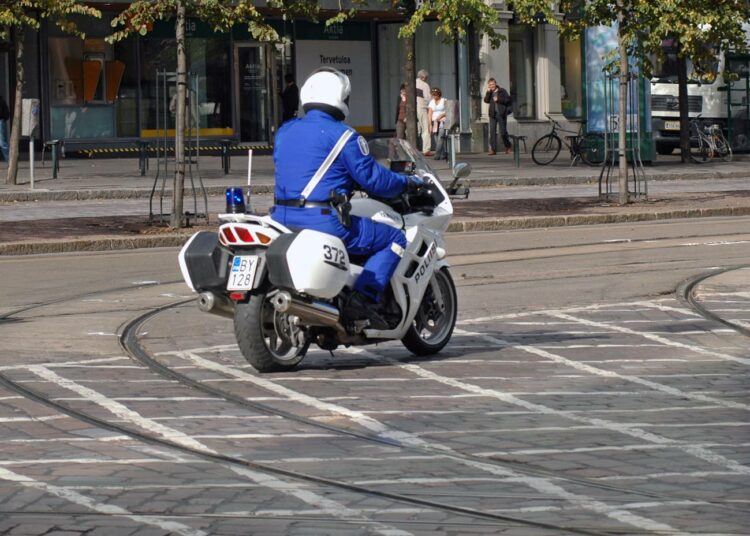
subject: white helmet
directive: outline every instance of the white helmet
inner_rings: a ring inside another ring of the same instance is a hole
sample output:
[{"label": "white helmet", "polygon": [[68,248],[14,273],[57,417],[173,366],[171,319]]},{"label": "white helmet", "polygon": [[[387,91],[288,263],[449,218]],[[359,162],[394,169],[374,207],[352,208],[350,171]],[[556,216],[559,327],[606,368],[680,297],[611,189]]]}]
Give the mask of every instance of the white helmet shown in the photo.
[{"label": "white helmet", "polygon": [[349,114],[348,101],[351,90],[351,85],[348,77],[336,69],[324,67],[313,72],[303,84],[300,94],[300,101],[305,112],[314,109],[318,109],[328,113],[338,120],[343,121]]}]

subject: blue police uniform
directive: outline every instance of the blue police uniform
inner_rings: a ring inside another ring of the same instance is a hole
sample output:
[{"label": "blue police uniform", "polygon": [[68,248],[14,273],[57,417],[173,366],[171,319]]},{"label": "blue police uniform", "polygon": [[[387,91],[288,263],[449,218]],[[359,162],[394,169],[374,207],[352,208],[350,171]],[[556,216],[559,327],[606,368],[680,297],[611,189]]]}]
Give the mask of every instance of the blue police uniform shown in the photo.
[{"label": "blue police uniform", "polygon": [[[340,237],[351,255],[370,255],[354,289],[379,302],[401,257],[406,241],[404,234],[397,228],[352,215],[350,227],[346,227],[341,223],[334,209],[322,207],[295,207],[276,204],[270,211],[274,220],[292,229],[313,229]],[[321,110],[311,110],[302,118],[287,122],[277,132],[274,148],[275,180],[275,198],[284,201],[299,200],[303,191],[345,131],[352,129]],[[395,197],[406,190],[407,177],[394,173],[377,163],[369,153],[365,140],[354,134],[349,139],[336,159],[307,198],[309,202],[328,203],[332,190],[349,194],[357,187],[379,197]]]}]

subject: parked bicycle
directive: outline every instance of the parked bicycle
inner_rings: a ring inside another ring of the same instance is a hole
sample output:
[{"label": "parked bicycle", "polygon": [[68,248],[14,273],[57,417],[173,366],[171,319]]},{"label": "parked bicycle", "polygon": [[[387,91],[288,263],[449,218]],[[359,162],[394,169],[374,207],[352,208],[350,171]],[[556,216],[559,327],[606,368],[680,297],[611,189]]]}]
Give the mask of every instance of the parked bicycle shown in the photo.
[{"label": "parked bicycle", "polygon": [[[580,160],[589,165],[596,165],[601,162],[600,154],[601,150],[598,144],[597,136],[593,134],[588,134],[584,132],[586,122],[582,121],[577,131],[567,129],[547,114],[545,114],[551,123],[552,128],[550,132],[537,140],[532,149],[532,160],[539,165],[547,165],[555,161],[561,150],[563,144],[569,149],[572,162],[571,166],[576,164]],[[561,137],[559,132],[566,133]]]},{"label": "parked bicycle", "polygon": [[690,120],[690,130],[691,136],[690,140],[692,160],[697,163],[703,163],[711,161],[715,156],[729,162],[732,158],[732,151],[729,143],[723,133],[721,126],[717,124],[705,125],[700,122],[701,114],[694,119]]}]

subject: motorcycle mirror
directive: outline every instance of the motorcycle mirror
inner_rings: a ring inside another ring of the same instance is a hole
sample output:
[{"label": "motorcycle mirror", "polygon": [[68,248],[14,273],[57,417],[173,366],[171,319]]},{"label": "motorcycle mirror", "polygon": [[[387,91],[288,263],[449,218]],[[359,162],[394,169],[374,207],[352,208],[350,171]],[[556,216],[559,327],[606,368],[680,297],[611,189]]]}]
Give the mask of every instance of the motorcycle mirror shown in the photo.
[{"label": "motorcycle mirror", "polygon": [[471,165],[465,162],[461,162],[456,164],[453,168],[453,175],[454,179],[458,179],[465,178],[469,176],[471,172]]}]

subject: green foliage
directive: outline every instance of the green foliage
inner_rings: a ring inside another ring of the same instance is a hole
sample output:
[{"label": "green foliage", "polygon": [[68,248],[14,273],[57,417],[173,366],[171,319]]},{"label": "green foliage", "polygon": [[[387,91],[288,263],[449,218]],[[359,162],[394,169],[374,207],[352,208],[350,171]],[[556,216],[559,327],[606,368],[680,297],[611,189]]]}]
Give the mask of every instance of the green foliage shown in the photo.
[{"label": "green foliage", "polygon": [[498,13],[495,8],[487,4],[482,0],[425,0],[414,7],[413,13],[409,16],[410,10],[407,3],[406,10],[408,18],[405,25],[400,30],[399,37],[404,38],[413,36],[427,17],[435,17],[437,21],[436,35],[446,42],[464,41],[471,30],[475,31],[481,35],[487,35],[492,47],[497,48],[503,39],[495,30],[498,20]]},{"label": "green foliage", "polygon": [[706,73],[715,65],[713,61],[718,51],[736,50],[746,51],[746,43],[742,24],[750,21],[750,2],[743,0],[561,0],[556,8],[547,0],[515,0],[512,5],[517,17],[522,23],[537,24],[541,13],[548,22],[557,25],[563,35],[578,37],[586,28],[601,25],[610,26],[619,21],[618,32],[623,39],[629,55],[634,58],[643,74],[649,77],[653,69],[653,59],[663,57],[662,42],[667,38],[676,39],[680,45],[680,55],[690,58],[699,71]]},{"label": "green foliage", "polygon": [[[176,14],[178,4],[183,4],[188,15],[199,19],[207,23],[217,32],[228,32],[235,24],[246,24],[253,38],[262,41],[279,41],[279,36],[272,26],[266,23],[265,17],[250,0],[136,0],[111,21],[115,31],[106,39],[110,42],[119,41],[134,33],[145,35],[151,30],[155,21],[169,19]],[[315,18],[318,11],[318,3],[310,0],[268,0],[268,7],[279,10],[284,18],[297,17]]]},{"label": "green foliage", "polygon": [[[30,28],[36,31],[39,27],[39,20],[45,18],[54,22],[63,32],[85,38],[85,34],[78,29],[74,21],[70,20],[70,15],[80,15],[100,18],[102,14],[99,10],[74,0],[19,0],[15,1],[8,1],[0,3],[0,39],[7,40],[9,30]],[[33,12],[38,13],[39,19],[33,16]]]}]

